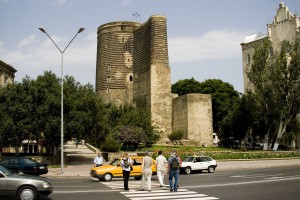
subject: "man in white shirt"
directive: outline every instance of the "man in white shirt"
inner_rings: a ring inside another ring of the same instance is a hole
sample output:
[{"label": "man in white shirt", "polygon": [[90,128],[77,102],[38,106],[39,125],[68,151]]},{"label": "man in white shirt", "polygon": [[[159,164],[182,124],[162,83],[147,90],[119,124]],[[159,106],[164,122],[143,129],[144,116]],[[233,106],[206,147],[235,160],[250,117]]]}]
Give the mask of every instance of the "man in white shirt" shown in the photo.
[{"label": "man in white shirt", "polygon": [[157,175],[160,185],[160,187],[163,187],[164,186],[163,179],[164,181],[164,176],[166,172],[167,162],[166,158],[162,155],[162,151],[160,149],[158,152],[159,155],[156,159],[156,165]]},{"label": "man in white shirt", "polygon": [[98,153],[98,157],[97,155],[94,160],[94,165],[95,167],[102,166],[105,161],[106,160],[102,157],[101,153]]}]

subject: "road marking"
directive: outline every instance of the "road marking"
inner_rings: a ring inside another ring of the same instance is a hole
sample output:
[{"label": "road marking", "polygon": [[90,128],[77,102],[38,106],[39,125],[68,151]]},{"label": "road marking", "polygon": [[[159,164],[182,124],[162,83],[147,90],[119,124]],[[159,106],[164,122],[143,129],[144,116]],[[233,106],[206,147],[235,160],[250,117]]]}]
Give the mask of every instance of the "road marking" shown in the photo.
[{"label": "road marking", "polygon": [[268,179],[256,181],[241,182],[235,183],[218,184],[208,185],[192,186],[185,186],[182,188],[201,188],[214,187],[231,186],[235,185],[239,185],[254,184],[259,183],[276,182],[284,181],[295,180],[300,180],[300,177],[289,177],[291,178],[274,179]]},{"label": "road marking", "polygon": [[181,189],[176,192],[163,191],[159,191],[157,190],[149,192],[147,191],[137,191],[119,192],[122,194],[132,200],[154,200],[163,199],[182,200],[190,199],[199,200],[211,200],[218,199],[220,198],[212,197],[207,196],[209,195],[201,194],[196,193],[198,192],[190,191],[185,189]]},{"label": "road marking", "polygon": [[53,188],[84,188],[91,187],[93,186],[53,186]]}]

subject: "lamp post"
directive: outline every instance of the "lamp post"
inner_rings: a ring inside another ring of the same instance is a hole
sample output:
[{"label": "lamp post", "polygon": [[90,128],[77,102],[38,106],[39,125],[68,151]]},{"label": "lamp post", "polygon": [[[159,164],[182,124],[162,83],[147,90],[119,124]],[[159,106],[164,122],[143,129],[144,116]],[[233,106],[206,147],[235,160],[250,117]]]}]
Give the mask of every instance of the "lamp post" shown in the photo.
[{"label": "lamp post", "polygon": [[63,55],[65,51],[69,46],[78,34],[82,32],[86,28],[81,27],[77,32],[70,42],[68,44],[64,49],[63,51],[62,51],[48,34],[45,30],[44,28],[39,28],[39,30],[47,35],[48,37],[53,43],[60,52],[61,54],[61,172],[63,175],[64,171],[64,150],[63,146],[64,142],[63,121],[63,86],[63,82],[64,84],[63,77]]}]

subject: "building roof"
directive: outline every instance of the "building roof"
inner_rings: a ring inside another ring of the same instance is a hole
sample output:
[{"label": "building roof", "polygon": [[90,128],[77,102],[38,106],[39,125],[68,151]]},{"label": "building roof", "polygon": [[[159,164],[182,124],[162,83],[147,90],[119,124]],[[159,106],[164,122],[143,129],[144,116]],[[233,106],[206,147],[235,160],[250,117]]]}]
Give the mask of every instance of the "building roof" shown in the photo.
[{"label": "building roof", "polygon": [[267,34],[260,33],[256,33],[251,35],[246,36],[243,43],[244,43],[244,44],[253,42],[267,37]]},{"label": "building roof", "polygon": [[1,60],[0,61],[0,67],[1,65],[4,69],[5,68],[13,73],[15,73],[17,70],[12,66],[6,63]]}]

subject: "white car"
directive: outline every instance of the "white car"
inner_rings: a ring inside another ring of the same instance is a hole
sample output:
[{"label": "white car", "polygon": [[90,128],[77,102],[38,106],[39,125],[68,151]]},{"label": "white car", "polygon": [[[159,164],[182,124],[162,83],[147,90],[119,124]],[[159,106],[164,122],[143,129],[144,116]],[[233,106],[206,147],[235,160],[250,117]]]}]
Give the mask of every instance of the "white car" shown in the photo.
[{"label": "white car", "polygon": [[211,157],[205,156],[189,156],[182,160],[181,169],[182,172],[183,170],[186,174],[190,174],[192,171],[196,170],[200,171],[202,170],[206,170],[210,173],[213,173],[215,170],[217,166],[217,164],[216,160],[212,159]]}]

